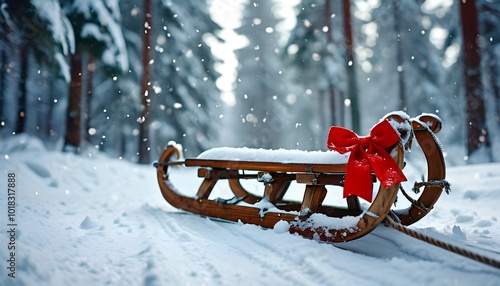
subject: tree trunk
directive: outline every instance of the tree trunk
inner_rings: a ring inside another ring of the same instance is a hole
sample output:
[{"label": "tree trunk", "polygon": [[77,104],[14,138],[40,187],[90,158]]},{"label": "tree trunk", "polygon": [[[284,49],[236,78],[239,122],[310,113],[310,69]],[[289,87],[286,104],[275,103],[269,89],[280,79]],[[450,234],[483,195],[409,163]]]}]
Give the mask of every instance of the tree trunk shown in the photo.
[{"label": "tree trunk", "polygon": [[140,116],[139,151],[139,163],[144,164],[150,163],[150,155],[149,132],[149,111],[150,99],[149,94],[150,72],[150,64],[149,66],[150,56],[151,28],[152,21],[151,20],[151,0],[144,0],[144,22],[145,20],[143,37],[142,58],[143,73],[141,80],[141,90],[140,95],[142,99],[142,108]]},{"label": "tree trunk", "polygon": [[399,109],[405,111],[408,109],[407,96],[405,91],[404,70],[404,63],[402,45],[401,39],[400,18],[399,20],[400,15],[399,6],[398,0],[393,0],[392,5],[393,12],[394,18],[393,22],[394,24],[394,31],[397,37],[396,50],[397,71],[398,79],[399,92],[400,104]]},{"label": "tree trunk", "polygon": [[479,33],[477,9],[474,0],[460,1],[460,9],[462,22],[463,44],[464,77],[465,81],[466,109],[468,130],[467,139],[467,148],[469,156],[482,147],[488,148],[490,144],[486,125],[485,104],[483,96],[483,87],[481,81],[481,64],[480,49],[477,41]]},{"label": "tree trunk", "polygon": [[492,2],[482,2],[480,6],[481,8],[478,13],[485,16],[481,17],[480,27],[481,31],[485,38],[489,38],[490,42],[486,44],[486,45],[483,51],[487,58],[482,61],[486,63],[487,71],[490,73],[488,78],[493,94],[493,108],[494,121],[497,127],[500,127],[500,91],[499,64],[500,58],[497,57],[495,51],[498,46],[498,28],[500,11],[500,7]]},{"label": "tree trunk", "polygon": [[352,28],[351,17],[350,4],[350,0],[344,0],[343,3],[344,25],[344,33],[346,48],[346,68],[348,79],[348,91],[350,102],[352,123],[352,127],[353,131],[358,132],[360,131],[360,122],[359,103],[359,99],[356,78],[355,65],[353,43]]},{"label": "tree trunk", "polygon": [[491,76],[491,83],[493,91],[495,102],[495,120],[498,126],[500,127],[500,85],[498,73],[498,61],[495,56],[495,55],[491,50],[490,55],[490,60],[488,65]]},{"label": "tree trunk", "polygon": [[[331,116],[327,116],[330,125],[334,126],[335,125],[339,125],[338,121],[339,117],[337,113],[337,101],[338,93],[333,85],[329,82],[327,93],[330,109],[329,111]],[[332,28],[331,21],[332,9],[331,4],[331,0],[325,0],[324,19],[324,26],[328,27],[328,33],[326,34],[327,40],[327,45],[333,44]],[[344,107],[340,106],[340,110]],[[324,113],[319,113],[322,114]]]},{"label": "tree trunk", "polygon": [[331,87],[330,87],[327,92],[329,92],[327,94],[328,98],[330,115],[328,122],[331,126],[340,125],[340,124],[336,115],[336,106],[337,108],[336,101],[336,95],[335,90]]},{"label": "tree trunk", "polygon": [[85,124],[84,131],[85,137],[88,142],[91,142],[91,136],[89,132],[90,127],[91,113],[91,106],[93,94],[93,77],[95,66],[94,59],[93,61],[93,56],[89,53],[88,57],[86,69],[87,70],[86,87],[86,100],[85,117],[84,115],[85,120]]},{"label": "tree trunk", "polygon": [[[330,125],[337,125],[344,126],[344,105],[341,104],[342,98],[342,92],[335,87],[332,83],[329,83],[327,92],[326,93],[330,107],[330,119],[329,121]],[[328,32],[326,35],[326,39],[327,45],[333,45],[333,32],[332,17],[333,11],[332,4],[332,0],[325,0],[324,26],[328,27]]]},{"label": "tree trunk", "polygon": [[126,145],[127,147],[126,135],[125,135],[122,130],[120,133],[119,151],[119,155],[121,158],[125,158],[126,154],[126,149],[127,151]]},{"label": "tree trunk", "polygon": [[26,45],[22,45],[20,49],[20,74],[18,86],[18,115],[16,127],[15,132],[17,134],[25,132],[25,123],[27,104],[27,88],[26,83],[27,85],[28,67],[28,48]]},{"label": "tree trunk", "polygon": [[45,134],[47,138],[51,139],[56,136],[56,132],[54,128],[53,127],[53,114],[55,102],[54,101],[55,85],[55,81],[50,79],[49,84],[49,97],[47,109],[47,121],[48,119],[46,132]]},{"label": "tree trunk", "polygon": [[82,76],[82,60],[80,54],[77,52],[71,56],[71,80],[69,90],[68,106],[67,110],[65,140],[64,149],[67,150],[74,147],[78,153],[80,151],[81,139],[81,98]]}]

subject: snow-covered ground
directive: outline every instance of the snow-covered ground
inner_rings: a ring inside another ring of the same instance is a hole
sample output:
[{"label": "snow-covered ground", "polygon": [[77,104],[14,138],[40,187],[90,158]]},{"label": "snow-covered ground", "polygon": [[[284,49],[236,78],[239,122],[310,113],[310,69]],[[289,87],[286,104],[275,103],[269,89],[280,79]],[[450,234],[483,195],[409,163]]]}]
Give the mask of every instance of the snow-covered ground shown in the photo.
[{"label": "snow-covered ground", "polygon": [[[46,150],[39,141],[25,137],[17,136],[0,143],[0,231],[0,285],[297,285],[500,285],[500,270],[457,255],[414,239],[382,225],[363,238],[346,243],[328,244],[306,239],[275,229],[263,229],[256,226],[216,221],[179,211],[170,206],[161,196],[156,179],[155,167],[132,164],[97,152],[80,156]],[[452,194],[442,196],[431,213],[411,228],[500,261],[500,163],[454,167],[448,168],[448,179],[452,185]],[[196,190],[198,182],[193,169],[179,168],[173,170],[171,176],[179,189]],[[8,194],[9,174],[15,181],[15,196]],[[9,213],[8,204],[15,197],[16,210]],[[9,269],[11,251],[15,254],[15,268]],[[13,226],[8,225],[8,218],[13,218]],[[15,278],[8,276],[15,269]],[[10,237],[15,228],[15,239]]]}]

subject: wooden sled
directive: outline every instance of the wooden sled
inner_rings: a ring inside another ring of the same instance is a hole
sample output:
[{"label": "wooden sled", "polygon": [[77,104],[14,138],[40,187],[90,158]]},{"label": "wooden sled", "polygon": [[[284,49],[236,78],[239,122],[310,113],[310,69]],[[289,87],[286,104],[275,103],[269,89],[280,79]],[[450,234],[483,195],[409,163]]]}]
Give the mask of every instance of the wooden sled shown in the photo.
[{"label": "wooden sled", "polygon": [[[411,199],[411,208],[390,211],[400,188],[400,182],[385,188],[381,183],[375,197],[368,208],[363,208],[358,197],[352,194],[346,198],[346,207],[333,206],[324,204],[328,185],[343,186],[347,167],[347,163],[280,162],[255,159],[249,160],[199,157],[182,160],[180,151],[174,146],[168,146],[155,164],[159,186],[163,196],[172,206],[195,214],[224,220],[254,224],[266,228],[272,228],[282,221],[287,222],[289,233],[296,233],[304,237],[329,242],[342,242],[352,240],[366,235],[382,222],[389,213],[395,214],[403,224],[408,225],[417,221],[427,214],[436,202],[445,186],[437,182],[445,182],[445,166],[442,151],[437,138],[434,134],[440,130],[442,122],[434,115],[424,115],[411,119],[401,112],[390,114],[385,118],[396,123],[395,127],[402,139],[387,150],[398,167],[402,170],[405,164],[404,160],[405,150],[411,146],[412,137],[416,139],[427,159],[428,181],[418,200]],[[179,193],[169,180],[168,167],[177,165],[198,168],[198,174],[203,180],[196,194],[188,197]],[[215,185],[221,181],[226,181],[235,198],[228,200],[215,199],[209,198]],[[301,202],[284,200],[284,196],[292,181],[304,186],[304,194]],[[244,188],[240,180],[257,180],[264,185],[262,195],[253,194]],[[372,181],[377,182],[376,178],[372,174]],[[397,124],[410,127],[399,128]]]}]

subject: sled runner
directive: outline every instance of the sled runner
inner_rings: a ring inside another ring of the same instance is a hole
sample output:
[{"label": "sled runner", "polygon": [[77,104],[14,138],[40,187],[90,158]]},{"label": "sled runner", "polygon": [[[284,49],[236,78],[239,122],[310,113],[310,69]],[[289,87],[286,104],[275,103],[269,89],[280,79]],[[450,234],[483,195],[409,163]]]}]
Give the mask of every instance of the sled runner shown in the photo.
[{"label": "sled runner", "polygon": [[[193,213],[213,218],[258,225],[265,228],[272,228],[286,224],[290,233],[296,233],[302,236],[329,242],[349,241],[367,234],[383,221],[390,212],[406,226],[417,221],[430,211],[442,192],[446,188],[444,159],[440,145],[435,135],[441,128],[441,121],[437,116],[426,114],[410,119],[403,111],[389,114],[372,128],[369,136],[359,137],[352,131],[339,127],[331,127],[328,139],[328,146],[332,151],[320,152],[270,150],[239,148],[217,148],[206,151],[195,158],[181,159],[181,151],[173,145],[167,147],[156,164],[158,183],[164,198],[174,207]],[[413,199],[403,190],[404,195],[412,204],[408,209],[391,210],[400,189],[401,183],[407,179],[403,173],[405,150],[410,148],[415,137],[427,160],[428,173],[426,182],[416,183],[414,190],[418,191],[421,185],[425,188],[418,199]],[[202,182],[196,194],[187,196],[178,191],[169,180],[169,167],[177,165],[195,168]],[[342,186],[346,206],[329,205],[324,202],[329,186]],[[210,197],[215,185],[226,181],[235,198],[223,199]],[[292,182],[304,188],[302,201],[286,200],[285,196]],[[255,180],[263,185],[260,194],[248,191],[241,180]],[[372,199],[374,181],[379,183],[378,190]],[[368,203],[361,204],[360,198]]]}]

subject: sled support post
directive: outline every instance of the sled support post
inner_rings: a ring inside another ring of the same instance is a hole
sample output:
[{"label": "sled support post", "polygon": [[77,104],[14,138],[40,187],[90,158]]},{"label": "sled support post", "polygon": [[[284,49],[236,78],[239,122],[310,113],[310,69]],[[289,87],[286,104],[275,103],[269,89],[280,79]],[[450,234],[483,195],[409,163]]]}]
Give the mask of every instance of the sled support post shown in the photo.
[{"label": "sled support post", "polygon": [[198,176],[201,177],[205,178],[202,183],[196,195],[197,200],[198,199],[208,199],[209,196],[213,188],[217,182],[220,176],[219,172],[209,169],[204,168],[200,168],[199,170],[198,168]]},{"label": "sled support post", "polygon": [[327,191],[324,185],[307,185],[305,189],[304,199],[303,200],[300,211],[300,215],[303,216],[318,212],[319,207],[322,203],[326,195]]},{"label": "sled support post", "polygon": [[346,198],[348,209],[358,213],[361,213],[362,211],[360,203],[359,198],[356,196],[351,195]]},{"label": "sled support post", "polygon": [[264,197],[268,199],[273,204],[281,200],[288,188],[291,182],[296,177],[292,174],[271,172],[259,172],[258,175],[257,180],[263,182],[265,186],[264,193]]}]

